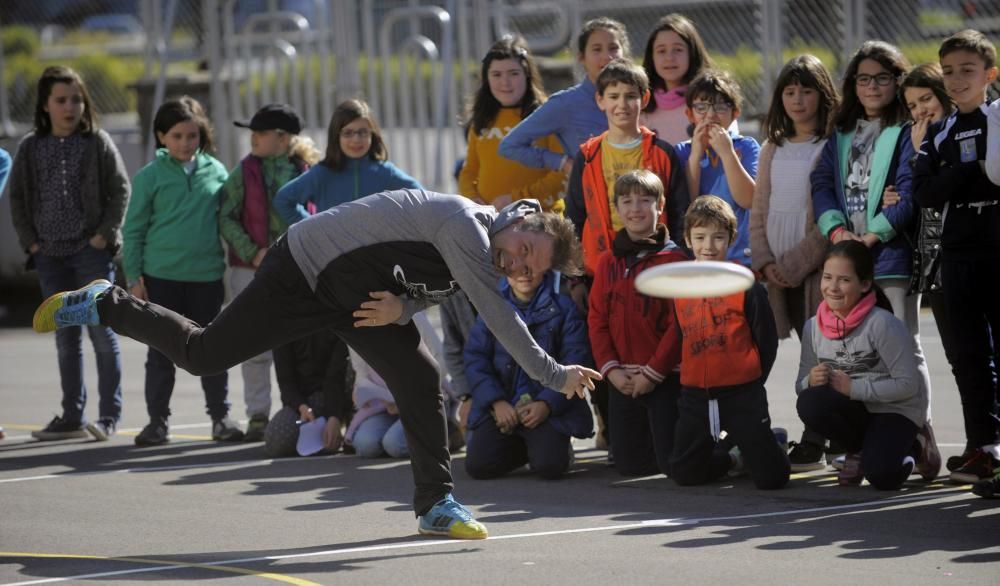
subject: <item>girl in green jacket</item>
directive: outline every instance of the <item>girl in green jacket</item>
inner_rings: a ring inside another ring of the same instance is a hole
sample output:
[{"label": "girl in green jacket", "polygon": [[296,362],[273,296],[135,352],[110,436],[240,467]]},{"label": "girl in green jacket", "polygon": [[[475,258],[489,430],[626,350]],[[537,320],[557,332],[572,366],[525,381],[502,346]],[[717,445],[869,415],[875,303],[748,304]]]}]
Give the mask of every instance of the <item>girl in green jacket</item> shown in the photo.
[{"label": "girl in green jacket", "polygon": [[[220,188],[228,175],[223,164],[208,154],[212,149],[211,129],[203,108],[195,99],[186,96],[164,103],[157,111],[153,125],[158,149],[155,158],[133,177],[133,193],[124,224],[124,268],[129,289],[134,296],[165,306],[202,325],[207,325],[219,313],[224,297],[225,258],[219,235],[218,217]],[[150,422],[135,439],[137,445],[158,445],[168,441],[169,401],[173,391],[175,366],[166,356],[150,347],[146,367],[145,395]],[[241,440],[244,433],[229,419],[228,384],[227,373],[201,377],[207,410],[212,420],[212,437],[216,440]]]}]

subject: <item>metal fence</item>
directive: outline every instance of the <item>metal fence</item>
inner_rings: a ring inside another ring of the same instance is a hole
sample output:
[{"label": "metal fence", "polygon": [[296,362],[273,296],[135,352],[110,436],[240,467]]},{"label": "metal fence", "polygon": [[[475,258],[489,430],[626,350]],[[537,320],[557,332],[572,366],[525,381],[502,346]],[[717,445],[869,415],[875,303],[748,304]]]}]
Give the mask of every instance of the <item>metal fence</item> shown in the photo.
[{"label": "metal fence", "polygon": [[402,0],[49,0],[45,2],[5,2],[0,21],[2,87],[0,91],[0,134],[20,135],[31,122],[36,78],[45,65],[66,62],[82,72],[106,127],[129,128],[147,138],[150,113],[164,97],[186,91],[205,102],[215,122],[222,161],[231,166],[246,149],[245,137],[228,122],[249,116],[262,103],[287,100],[302,112],[313,140],[325,148],[325,128],[336,102],[358,96],[370,102],[385,132],[392,159],[431,188],[452,189],[451,168],[465,148],[459,124],[467,98],[476,87],[477,63],[493,40],[508,32],[523,35],[537,54],[573,62],[573,40],[583,21],[603,14],[624,22],[629,32],[634,56],[640,59],[648,32],[659,17],[670,12],[682,12],[694,20],[717,64],[733,72],[745,92],[747,128],[766,108],[775,73],[792,54],[813,52],[839,74],[850,53],[865,39],[878,38],[898,44],[914,63],[935,59],[937,45],[944,36],[967,27],[1000,36],[1000,0]]}]

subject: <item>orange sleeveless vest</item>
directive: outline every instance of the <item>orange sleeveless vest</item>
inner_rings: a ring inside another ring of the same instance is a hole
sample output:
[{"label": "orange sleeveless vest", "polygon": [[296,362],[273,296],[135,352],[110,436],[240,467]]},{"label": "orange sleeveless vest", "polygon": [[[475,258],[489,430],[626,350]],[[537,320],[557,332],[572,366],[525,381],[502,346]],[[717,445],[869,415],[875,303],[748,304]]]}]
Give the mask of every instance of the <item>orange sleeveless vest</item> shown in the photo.
[{"label": "orange sleeveless vest", "polygon": [[681,382],[683,386],[706,389],[744,384],[760,378],[762,374],[759,352],[755,344],[744,310],[745,292],[727,296],[701,299],[675,299],[674,304],[682,334]]},{"label": "orange sleeveless vest", "polygon": [[[583,170],[582,185],[587,217],[583,227],[581,240],[584,256],[584,264],[587,274],[593,276],[599,258],[606,251],[610,250],[615,234],[611,218],[611,205],[603,172],[600,154],[601,142],[608,133],[605,132],[586,141],[581,147],[586,163]],[[641,161],[642,167],[656,174],[661,180],[665,187],[669,185],[673,169],[668,153],[654,144],[656,134],[642,126],[642,156]],[[658,222],[667,224],[666,210]]]}]

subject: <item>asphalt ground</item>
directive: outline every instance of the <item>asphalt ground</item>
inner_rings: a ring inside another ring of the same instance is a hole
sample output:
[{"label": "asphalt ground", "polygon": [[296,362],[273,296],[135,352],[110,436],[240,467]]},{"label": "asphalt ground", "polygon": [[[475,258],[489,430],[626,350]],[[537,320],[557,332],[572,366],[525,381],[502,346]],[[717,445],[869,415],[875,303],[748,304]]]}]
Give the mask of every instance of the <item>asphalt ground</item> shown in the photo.
[{"label": "asphalt ground", "polygon": [[[410,504],[412,480],[407,461],[362,459],[347,455],[268,460],[259,444],[212,442],[198,379],[179,371],[173,401],[172,442],[162,447],[136,448],[132,439],[146,422],[143,388],[145,347],[123,338],[125,410],[120,433],[109,441],[36,442],[28,435],[58,412],[60,395],[53,336],[0,328],[0,422],[8,436],[0,445],[0,584],[80,583],[115,584],[198,582],[228,584],[494,584],[508,582],[558,584],[777,584],[1000,584],[1000,502],[981,499],[941,477],[929,484],[914,475],[898,493],[838,486],[833,469],[796,475],[785,490],[757,491],[747,477],[699,487],[679,487],[662,476],[626,480],[606,465],[605,453],[594,449],[592,440],[575,442],[577,460],[567,478],[549,483],[522,471],[496,481],[474,481],[465,476],[460,453],[455,458],[456,496],[488,526],[491,537],[485,541],[453,541],[418,536]],[[959,399],[929,313],[922,317],[923,341],[933,377],[933,420],[944,457],[960,452],[964,439]],[[783,342],[768,385],[772,419],[796,439],[802,427],[795,413],[792,386],[799,349],[795,340]],[[84,342],[90,417],[96,417],[96,379],[89,341]],[[244,409],[239,368],[230,371],[234,417],[241,417]]]}]

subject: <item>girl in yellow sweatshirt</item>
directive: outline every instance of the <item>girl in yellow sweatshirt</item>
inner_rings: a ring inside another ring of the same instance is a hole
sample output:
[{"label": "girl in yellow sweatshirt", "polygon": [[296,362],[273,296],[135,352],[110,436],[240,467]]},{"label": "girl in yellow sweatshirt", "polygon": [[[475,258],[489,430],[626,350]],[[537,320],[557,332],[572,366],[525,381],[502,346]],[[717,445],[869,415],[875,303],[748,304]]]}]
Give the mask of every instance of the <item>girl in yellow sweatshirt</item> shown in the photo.
[{"label": "girl in yellow sweatshirt", "polygon": [[[466,159],[459,176],[459,190],[462,195],[500,209],[512,201],[527,198],[538,199],[546,211],[562,211],[566,176],[561,172],[543,168],[528,167],[499,155],[498,150],[500,142],[520,121],[528,116],[547,99],[540,86],[541,81],[535,62],[521,40],[506,36],[492,46],[482,62],[481,85],[474,98],[469,116],[468,147]],[[563,150],[554,134],[537,140],[537,146],[559,152]]]}]

